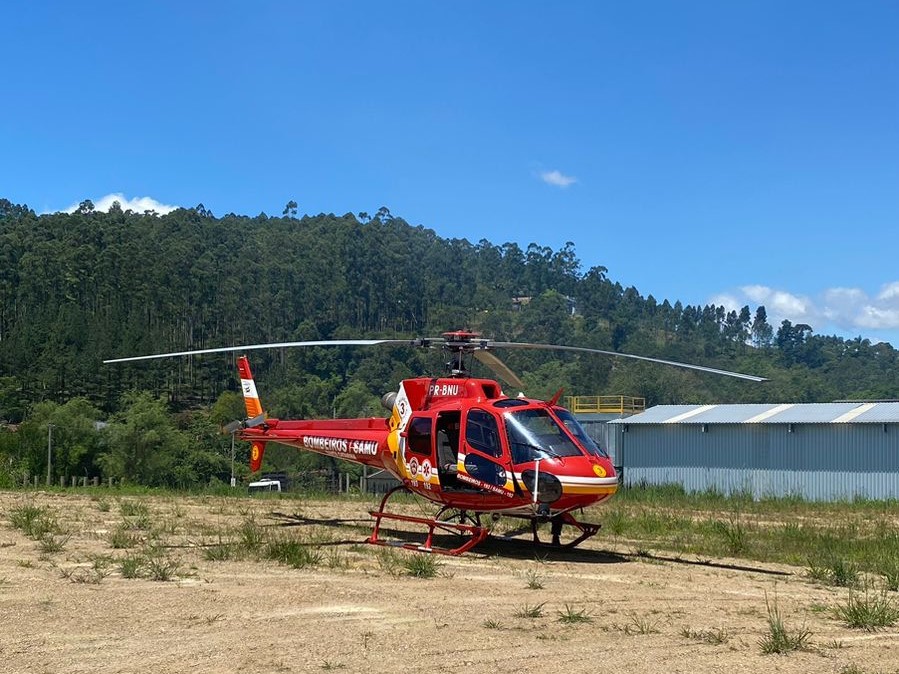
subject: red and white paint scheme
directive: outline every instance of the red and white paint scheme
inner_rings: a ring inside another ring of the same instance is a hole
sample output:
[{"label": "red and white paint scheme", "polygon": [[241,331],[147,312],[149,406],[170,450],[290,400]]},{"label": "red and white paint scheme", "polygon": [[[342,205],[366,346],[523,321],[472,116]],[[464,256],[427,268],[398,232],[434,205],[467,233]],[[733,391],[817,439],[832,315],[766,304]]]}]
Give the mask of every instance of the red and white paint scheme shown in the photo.
[{"label": "red and white paint scheme", "polygon": [[[485,539],[489,530],[480,525],[480,514],[491,513],[553,522],[556,544],[562,524],[574,525],[581,534],[567,545],[574,546],[597,531],[598,526],[577,521],[571,512],[605,501],[618,490],[618,479],[608,456],[592,441],[570,412],[550,402],[505,396],[496,381],[476,378],[422,378],[404,380],[391,400],[389,418],[306,420],[266,419],[262,424],[240,430],[238,436],[252,444],[252,467],[257,470],[261,464],[266,443],[273,442],[386,470],[402,482],[404,488],[443,507],[434,519],[410,517],[384,511],[389,494],[373,514],[377,523],[370,542],[380,544],[378,529],[383,518],[419,523],[429,529],[425,545],[409,545],[416,549],[459,554]],[[238,364],[249,417],[260,408],[246,359],[241,357]],[[464,534],[465,543],[451,550],[439,549],[433,542],[434,529]]]},{"label": "red and white paint scheme", "polygon": [[[267,444],[272,442],[386,470],[402,483],[384,497],[377,511],[372,511],[374,526],[369,543],[384,544],[379,534],[383,518],[419,524],[428,530],[423,544],[405,543],[404,547],[458,555],[485,540],[490,530],[480,522],[485,513],[529,519],[536,544],[538,522],[551,521],[553,545],[560,545],[563,525],[573,526],[578,533],[564,545],[571,548],[598,531],[599,525],[579,522],[572,513],[609,499],[618,489],[618,479],[608,456],[585,432],[571,412],[552,402],[505,395],[496,381],[470,377],[465,361],[470,355],[520,391],[524,384],[492,351],[496,349],[537,349],[594,354],[652,362],[760,382],[762,377],[637,355],[583,347],[489,340],[461,329],[431,338],[330,340],[224,347],[106,360],[115,363],[181,356],[292,347],[385,345],[442,349],[451,355],[446,378],[419,377],[402,381],[397,392],[384,397],[388,418],[309,420],[266,419],[246,356],[240,356],[237,362],[248,419],[231,424],[242,440],[251,443],[251,471],[260,471]],[[406,489],[440,506],[434,518],[414,517],[384,511],[391,494]],[[434,532],[462,536],[462,543],[451,549],[438,547]]]}]

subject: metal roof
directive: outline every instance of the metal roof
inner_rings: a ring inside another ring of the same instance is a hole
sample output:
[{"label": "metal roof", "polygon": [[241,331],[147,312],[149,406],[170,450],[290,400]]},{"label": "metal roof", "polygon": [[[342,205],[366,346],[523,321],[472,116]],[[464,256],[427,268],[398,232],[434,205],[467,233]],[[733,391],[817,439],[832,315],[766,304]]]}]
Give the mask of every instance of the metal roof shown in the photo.
[{"label": "metal roof", "polygon": [[640,414],[608,422],[628,424],[740,424],[757,423],[761,424],[870,423],[899,423],[899,402],[874,403],[858,402],[833,403],[737,404],[705,405],[662,405],[653,407]]}]

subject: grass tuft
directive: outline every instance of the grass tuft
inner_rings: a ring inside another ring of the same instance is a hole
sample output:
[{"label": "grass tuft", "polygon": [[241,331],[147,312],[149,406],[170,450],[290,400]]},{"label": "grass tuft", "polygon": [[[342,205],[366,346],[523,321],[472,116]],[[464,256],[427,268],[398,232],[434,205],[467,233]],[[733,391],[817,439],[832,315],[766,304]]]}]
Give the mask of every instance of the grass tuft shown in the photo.
[{"label": "grass tuft", "polygon": [[403,564],[407,575],[418,578],[435,578],[440,568],[441,564],[432,554],[414,554],[406,558]]},{"label": "grass tuft", "polygon": [[763,654],[782,654],[807,648],[811,632],[804,626],[795,632],[787,627],[779,610],[776,595],[773,602],[769,601],[766,591],[765,597],[768,619],[768,632],[758,641]]},{"label": "grass tuft", "polygon": [[807,569],[807,575],[814,580],[837,587],[858,587],[860,575],[857,564],[840,557],[828,556],[821,560],[810,559]]},{"label": "grass tuft", "polygon": [[124,525],[120,525],[109,534],[108,541],[110,545],[113,549],[128,549],[134,547],[141,541],[141,537],[133,533]]},{"label": "grass tuft", "polygon": [[60,528],[54,515],[50,509],[31,505],[26,505],[10,510],[9,519],[12,526],[22,531],[26,536],[39,541],[46,536],[60,534]]},{"label": "grass tuft", "polygon": [[748,539],[748,532],[746,526],[741,523],[738,518],[734,515],[726,522],[718,520],[714,524],[716,531],[723,537],[726,549],[729,554],[738,555],[746,552],[749,546]]},{"label": "grass tuft", "polygon": [[238,556],[236,548],[234,545],[219,541],[217,544],[211,545],[203,548],[203,558],[208,561],[225,561],[237,558]]},{"label": "grass tuft", "polygon": [[285,536],[273,538],[266,543],[262,552],[262,557],[299,569],[319,565],[322,560],[322,554],[319,548],[311,546],[295,539]]},{"label": "grass tuft", "polygon": [[544,613],[544,607],[546,602],[542,602],[533,606],[527,603],[525,603],[521,608],[517,609],[513,615],[518,618],[523,618],[534,619],[543,617]]},{"label": "grass tuft", "polygon": [[265,546],[267,539],[267,532],[252,518],[247,518],[242,523],[238,531],[241,546],[250,553],[256,554]]},{"label": "grass tuft", "polygon": [[576,609],[568,604],[566,602],[564,611],[559,611],[559,616],[558,620],[564,624],[568,624],[589,623],[593,621],[592,616],[588,613],[586,609]]},{"label": "grass tuft", "polygon": [[378,563],[380,568],[391,576],[396,577],[401,575],[403,566],[403,558],[396,550],[386,547],[378,549],[377,556]]},{"label": "grass tuft", "polygon": [[124,500],[120,502],[120,513],[126,517],[149,517],[149,509],[147,505],[140,501]]},{"label": "grass tuft", "polygon": [[175,560],[162,556],[152,555],[146,559],[145,567],[148,578],[155,581],[166,582],[174,580],[179,570],[179,563]]},{"label": "grass tuft", "polygon": [[688,627],[684,627],[681,631],[681,635],[686,638],[696,641],[713,645],[719,645],[727,643],[730,638],[730,634],[725,628],[721,628],[706,630],[701,630],[695,631]]},{"label": "grass tuft", "polygon": [[537,590],[544,588],[543,575],[535,569],[530,569],[525,573],[526,581],[526,586],[528,589]]},{"label": "grass tuft", "polygon": [[846,603],[837,605],[834,609],[834,615],[845,623],[848,627],[873,631],[883,627],[891,627],[899,621],[899,607],[893,599],[888,596],[886,587],[879,592],[872,592],[866,583],[863,596],[850,589],[849,597]]},{"label": "grass tuft", "polygon": [[121,559],[119,567],[120,573],[123,578],[132,579],[141,577],[147,560],[143,555],[128,555]]},{"label": "grass tuft", "polygon": [[636,634],[643,635],[656,634],[660,632],[659,628],[662,618],[653,618],[632,613],[628,617],[628,623],[622,628],[625,634],[631,635]]},{"label": "grass tuft", "polygon": [[58,536],[46,531],[38,539],[40,551],[46,554],[50,554],[60,552],[64,549],[65,545],[69,541],[69,536]]}]

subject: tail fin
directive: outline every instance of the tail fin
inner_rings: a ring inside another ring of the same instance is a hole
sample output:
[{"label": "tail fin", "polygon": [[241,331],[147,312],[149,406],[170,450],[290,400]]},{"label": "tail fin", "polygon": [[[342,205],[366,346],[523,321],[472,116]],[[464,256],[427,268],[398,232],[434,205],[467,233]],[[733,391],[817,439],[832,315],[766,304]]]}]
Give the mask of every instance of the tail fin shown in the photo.
[{"label": "tail fin", "polygon": [[264,413],[258,395],[249,365],[248,359],[244,356],[240,356],[237,361],[238,369],[241,381],[241,387],[243,395],[248,419],[252,419]]},{"label": "tail fin", "polygon": [[[246,425],[255,425],[250,422],[257,419],[261,422],[264,418],[264,412],[254,382],[248,360],[245,356],[239,356],[237,362],[238,368],[248,421]],[[251,473],[260,470],[266,445],[265,441],[253,440],[251,448],[250,465]]]},{"label": "tail fin", "polygon": [[259,471],[261,467],[265,449],[266,443],[262,441],[253,441],[251,446],[250,465],[250,469],[252,473]]}]

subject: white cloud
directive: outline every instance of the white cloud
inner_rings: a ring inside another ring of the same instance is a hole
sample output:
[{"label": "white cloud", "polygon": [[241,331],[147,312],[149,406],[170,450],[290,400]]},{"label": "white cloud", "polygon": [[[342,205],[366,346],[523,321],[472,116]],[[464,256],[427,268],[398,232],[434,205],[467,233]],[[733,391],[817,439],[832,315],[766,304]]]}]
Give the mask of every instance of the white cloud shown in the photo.
[{"label": "white cloud", "polygon": [[857,318],[857,322],[860,327],[875,329],[894,329],[899,328],[899,309],[889,309],[868,305],[861,309]]},{"label": "white cloud", "polygon": [[[131,210],[137,213],[142,213],[148,210],[153,210],[160,214],[166,214],[180,207],[174,206],[161,203],[150,197],[137,197],[129,199],[121,193],[111,193],[93,201],[95,210],[104,212],[108,212],[113,203],[118,201],[123,210]],[[80,202],[63,209],[63,212],[72,213],[78,208]]]},{"label": "white cloud", "polygon": [[868,296],[862,290],[855,288],[845,288],[839,287],[825,290],[822,294],[824,304],[822,310],[823,316],[829,321],[839,325],[852,324],[847,318],[855,314],[859,307],[865,306],[869,300]]},{"label": "white cloud", "polygon": [[557,170],[553,170],[551,171],[544,171],[540,173],[540,177],[545,183],[562,188],[566,188],[578,181],[575,177],[566,175]]},{"label": "white cloud", "polygon": [[777,328],[783,320],[811,325],[817,334],[832,334],[836,331],[846,336],[864,334],[874,341],[878,341],[878,336],[871,331],[883,331],[880,336],[896,343],[896,336],[885,332],[899,330],[899,281],[884,284],[876,298],[871,298],[863,289],[842,287],[829,288],[811,297],[763,285],[749,285],[741,287],[737,290],[720,293],[710,299],[711,303],[738,310],[743,305],[765,305],[770,325]]},{"label": "white cloud", "polygon": [[709,299],[709,304],[717,306],[723,306],[728,311],[739,311],[746,302],[740,303],[740,300],[735,295],[729,294],[718,294]]},{"label": "white cloud", "polygon": [[766,286],[753,285],[745,286],[740,289],[747,298],[757,304],[764,304],[769,315],[782,315],[790,318],[790,320],[807,323],[817,313],[809,298],[784,291],[770,288]]},{"label": "white cloud", "polygon": [[893,303],[897,306],[899,306],[899,281],[887,284],[882,287],[877,299],[882,302],[889,302]]}]

